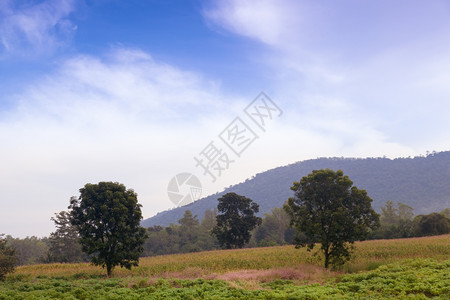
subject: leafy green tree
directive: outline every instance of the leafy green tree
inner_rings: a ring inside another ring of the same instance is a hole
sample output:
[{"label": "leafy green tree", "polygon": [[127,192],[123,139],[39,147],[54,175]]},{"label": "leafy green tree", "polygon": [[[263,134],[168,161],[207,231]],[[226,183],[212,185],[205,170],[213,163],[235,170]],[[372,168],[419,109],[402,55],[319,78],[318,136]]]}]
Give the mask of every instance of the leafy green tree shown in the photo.
[{"label": "leafy green tree", "polygon": [[79,235],[77,229],[71,224],[70,213],[66,211],[62,211],[54,214],[56,215],[50,219],[55,223],[56,231],[50,234],[49,241],[49,261],[56,262],[63,262],[67,263],[74,262],[79,262],[84,260],[83,252],[81,247]]},{"label": "leafy green tree", "polygon": [[181,225],[172,224],[168,227],[155,226],[148,228],[149,236],[144,245],[144,255],[146,256],[159,255],[173,253],[182,253],[217,249],[218,247],[217,239],[211,235],[211,231],[216,223],[216,212],[213,210],[206,210],[205,215],[200,225],[197,217],[192,215],[191,211],[187,210],[182,218],[177,222]]},{"label": "leafy green tree", "polygon": [[157,225],[148,228],[148,237],[145,242],[144,247],[143,256],[147,256],[158,255],[173,253],[170,249],[171,245],[169,234],[167,230],[164,227]]},{"label": "leafy green tree", "polygon": [[213,228],[212,233],[216,236],[221,247],[229,249],[234,248],[241,248],[250,240],[251,234],[250,232],[257,226],[261,224],[261,218],[254,215],[259,212],[259,205],[248,198],[238,195],[235,193],[227,193],[218,199],[218,209],[219,213],[216,217],[217,225]]},{"label": "leafy green tree", "polygon": [[271,213],[265,213],[265,215],[260,226],[256,228],[254,236],[257,243],[260,246],[281,245],[286,244],[285,238],[286,230],[288,230],[290,222],[290,217],[283,208],[278,207],[271,210]]},{"label": "leafy green tree", "polygon": [[17,260],[14,248],[8,245],[6,239],[3,238],[3,235],[0,235],[0,281],[3,281],[8,273],[12,273],[14,271]]},{"label": "leafy green tree", "polygon": [[400,202],[399,201],[397,205],[398,209],[398,223],[396,227],[397,227],[398,237],[401,238],[405,238],[412,237],[414,234],[414,221],[413,223],[414,210],[412,207]]},{"label": "leafy green tree", "polygon": [[414,234],[414,224],[413,220],[414,212],[413,214],[414,209],[410,206],[407,205],[400,202],[397,203],[397,209],[392,201],[387,201],[383,207],[381,207],[381,226],[373,233],[371,237],[377,239],[384,239],[403,238],[412,237]]},{"label": "leafy green tree", "polygon": [[446,234],[450,232],[449,223],[447,218],[441,214],[437,213],[433,213],[426,215],[420,215],[415,218],[416,225],[415,228],[415,236],[424,236],[435,235]]},{"label": "leafy green tree", "polygon": [[384,207],[381,207],[381,212],[382,210],[381,217],[381,223],[387,226],[391,225],[395,225],[398,221],[398,211],[395,207],[394,203],[391,201],[387,201]]},{"label": "leafy green tree", "polygon": [[288,199],[288,203],[284,207],[291,218],[291,224],[295,226],[298,232],[303,232],[304,240],[296,240],[297,247],[307,246],[309,250],[313,249],[316,243],[320,243],[325,257],[325,268],[328,268],[330,263],[336,266],[342,264],[350,258],[352,244],[357,240],[363,240],[368,236],[369,230],[377,227],[379,223],[379,216],[371,207],[372,200],[367,194],[365,190],[361,190],[354,186],[352,181],[340,170],[336,172],[329,169],[324,170],[316,170],[294,183],[291,189],[295,192],[295,196]]},{"label": "leafy green tree", "polygon": [[199,230],[198,245],[201,250],[209,250],[218,249],[219,245],[216,237],[211,234],[212,230],[216,226],[217,222],[216,223],[217,208],[209,209],[205,211],[203,220],[202,221]]},{"label": "leafy green tree", "polygon": [[161,226],[156,225],[148,228],[148,237],[145,242],[144,247],[143,255],[146,256],[159,255],[171,253],[169,249],[170,245],[169,234],[167,230]]},{"label": "leafy green tree", "polygon": [[142,218],[141,205],[138,204],[137,195],[133,190],[128,189],[122,184],[110,182],[101,182],[97,184],[86,184],[80,191],[80,195],[79,199],[73,198],[70,203],[69,209],[71,210],[71,224],[76,227],[80,236],[80,241],[83,251],[90,255],[92,263],[106,268],[108,277],[110,277],[114,267],[119,265],[128,269],[138,265],[140,255],[143,250],[143,245],[147,236],[146,229],[140,226],[140,222]]},{"label": "leafy green tree", "polygon": [[450,208],[446,208],[444,209],[439,213],[442,215],[449,219],[450,219]]},{"label": "leafy green tree", "polygon": [[195,231],[195,230],[199,225],[200,224],[198,219],[197,216],[198,215],[192,215],[192,213],[190,210],[186,210],[183,216],[184,217],[177,221],[185,230],[190,231]]},{"label": "leafy green tree", "polygon": [[213,208],[215,209],[207,209],[204,214],[204,217],[201,223],[201,226],[204,227],[205,230],[212,230],[216,224],[217,208]]},{"label": "leafy green tree", "polygon": [[397,208],[398,214],[398,218],[401,220],[412,220],[412,219],[414,215],[414,209],[410,206],[406,204],[399,202],[398,201],[397,207],[398,205],[398,210]]},{"label": "leafy green tree", "polygon": [[191,210],[186,210],[182,219],[178,220],[178,222],[180,225],[179,231],[180,241],[180,247],[182,252],[191,252],[200,251],[200,250],[197,244],[199,232],[199,228],[200,224],[196,214],[193,216]]},{"label": "leafy green tree", "polygon": [[35,236],[28,237],[24,238],[13,238],[11,235],[6,236],[7,244],[14,248],[16,253],[17,261],[17,265],[25,265],[39,263],[44,263],[48,262],[48,258],[49,244],[48,238],[39,238]]}]

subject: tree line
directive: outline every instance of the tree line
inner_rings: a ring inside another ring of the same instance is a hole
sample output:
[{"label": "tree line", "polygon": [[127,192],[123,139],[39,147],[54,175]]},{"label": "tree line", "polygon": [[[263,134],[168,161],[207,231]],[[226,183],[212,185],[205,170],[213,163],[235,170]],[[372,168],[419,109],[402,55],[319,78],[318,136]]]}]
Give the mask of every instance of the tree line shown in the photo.
[{"label": "tree line", "polygon": [[139,257],[175,253],[193,252],[225,248],[255,247],[292,244],[313,248],[318,242],[325,257],[325,266],[342,264],[349,258],[353,242],[357,240],[401,238],[449,233],[450,212],[448,208],[438,213],[414,216],[413,208],[399,201],[396,207],[392,201],[387,201],[379,215],[373,211],[370,199],[365,191],[354,187],[352,181],[340,171],[326,170],[313,171],[291,187],[295,196],[289,199],[282,208],[274,208],[262,218],[256,216],[259,206],[253,200],[231,192],[218,199],[217,209],[207,210],[201,223],[188,209],[177,223],[166,227],[156,226],[145,229],[138,225],[142,217],[136,194],[121,184],[111,183],[88,184],[80,190],[82,196],[71,198],[69,210],[57,213],[52,219],[57,229],[47,238],[28,237],[24,239],[0,236],[0,277],[10,270],[11,266],[36,263],[61,262],[65,263],[87,261],[105,267],[109,277],[115,265],[130,268],[138,263]]},{"label": "tree line", "polygon": [[[217,239],[210,233],[216,222],[217,210],[206,210],[201,223],[196,215],[192,215],[191,211],[187,210],[182,218],[176,223],[166,227],[154,226],[148,228],[148,237],[145,242],[142,256],[151,256],[167,254],[183,253],[221,249]],[[70,224],[65,210],[52,216],[56,229],[49,237],[39,238],[34,236],[23,238],[15,238],[9,235],[2,238],[8,246],[14,248],[17,256],[16,265],[59,262],[65,263],[76,262],[88,262],[88,256],[82,252],[76,231]],[[436,212],[425,215],[414,216],[412,208],[399,202],[395,205],[392,201],[388,201],[381,209],[380,218],[380,228],[369,235],[368,239],[389,239],[415,237],[444,234],[449,233],[450,221],[450,209],[445,209],[438,213]],[[295,229],[289,226],[290,221],[289,217],[283,208],[278,207],[263,215],[261,224],[252,231],[250,240],[244,247],[261,247],[293,244],[296,234]]]}]

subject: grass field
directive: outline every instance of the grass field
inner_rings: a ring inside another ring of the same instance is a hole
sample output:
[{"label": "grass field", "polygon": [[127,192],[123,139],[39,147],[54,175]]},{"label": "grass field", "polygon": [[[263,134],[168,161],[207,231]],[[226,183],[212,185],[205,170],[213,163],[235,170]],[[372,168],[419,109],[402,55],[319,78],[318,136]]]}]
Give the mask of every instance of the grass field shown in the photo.
[{"label": "grass field", "polygon": [[18,268],[14,274],[9,275],[4,283],[0,283],[0,299],[55,298],[78,299],[97,299],[101,298],[116,299],[138,299],[142,298],[155,299],[173,298],[177,299],[214,299],[231,298],[288,299],[352,298],[366,296],[374,299],[393,296],[397,297],[422,298],[434,297],[449,299],[450,273],[450,235],[407,239],[367,241],[355,244],[354,257],[341,270],[332,272],[322,268],[323,261],[321,255],[291,246],[214,251],[142,258],[139,266],[130,270],[117,268],[110,279],[105,277],[105,270],[88,264],[52,264],[23,266]]}]

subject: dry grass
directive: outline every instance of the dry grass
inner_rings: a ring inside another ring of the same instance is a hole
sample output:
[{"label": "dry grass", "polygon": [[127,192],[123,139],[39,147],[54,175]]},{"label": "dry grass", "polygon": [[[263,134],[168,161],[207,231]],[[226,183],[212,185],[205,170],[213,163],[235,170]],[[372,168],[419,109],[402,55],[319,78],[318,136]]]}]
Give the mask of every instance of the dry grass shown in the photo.
[{"label": "dry grass", "polygon": [[299,266],[295,268],[291,267],[277,268],[265,270],[259,270],[255,269],[249,270],[241,270],[218,274],[212,274],[206,277],[208,279],[218,279],[230,281],[239,281],[244,280],[249,281],[270,282],[274,280],[292,280],[304,283],[321,283],[326,279],[336,276],[338,273],[327,270],[325,268],[311,265],[306,265],[302,266]]},{"label": "dry grass", "polygon": [[158,276],[149,277],[149,282],[155,282],[160,278],[164,278],[168,279],[172,278],[181,279],[195,279],[200,278],[210,280],[216,279],[230,281],[247,281],[270,282],[277,279],[284,280],[292,280],[303,283],[321,283],[328,278],[336,276],[339,272],[333,272],[322,267],[311,265],[303,265],[295,267],[289,267],[265,269],[248,269],[231,271],[223,273],[209,273],[202,269],[198,268],[188,268],[179,272],[167,272]]},{"label": "dry grass", "polygon": [[[114,276],[122,277],[153,278],[172,278],[189,279],[196,278],[256,281],[269,281],[275,279],[291,279],[308,282],[320,282],[336,274],[322,269],[323,260],[321,255],[317,255],[304,249],[296,249],[292,246],[273,247],[231,250],[223,250],[142,258],[139,266],[130,270],[118,268],[114,269]],[[368,241],[355,243],[355,251],[352,260],[344,266],[343,272],[351,272],[373,269],[380,265],[408,258],[433,258],[439,260],[444,260],[450,256],[450,234],[441,236],[405,239]],[[101,268],[85,263],[79,264],[47,264],[23,266],[17,268],[16,272],[12,276],[35,278],[39,276],[54,277],[62,277],[89,278],[104,277],[106,272]]]}]

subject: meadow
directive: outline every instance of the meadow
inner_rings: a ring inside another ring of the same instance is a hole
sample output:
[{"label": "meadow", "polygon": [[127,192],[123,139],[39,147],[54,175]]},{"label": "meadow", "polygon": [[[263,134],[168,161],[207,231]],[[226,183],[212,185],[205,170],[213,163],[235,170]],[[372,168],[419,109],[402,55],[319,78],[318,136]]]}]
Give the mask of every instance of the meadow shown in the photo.
[{"label": "meadow", "polygon": [[106,278],[104,269],[86,263],[78,264],[43,264],[18,267],[15,273],[8,275],[6,281],[0,284],[0,299],[34,299],[47,298],[70,299],[203,299],[242,298],[265,299],[290,299],[355,298],[365,297],[376,299],[388,297],[423,299],[430,297],[448,299],[450,295],[450,235],[405,239],[368,241],[356,243],[353,258],[339,270],[332,271],[324,269],[322,256],[314,250],[310,252],[289,246],[213,251],[142,258],[138,267],[129,270],[116,268],[112,278]]}]

